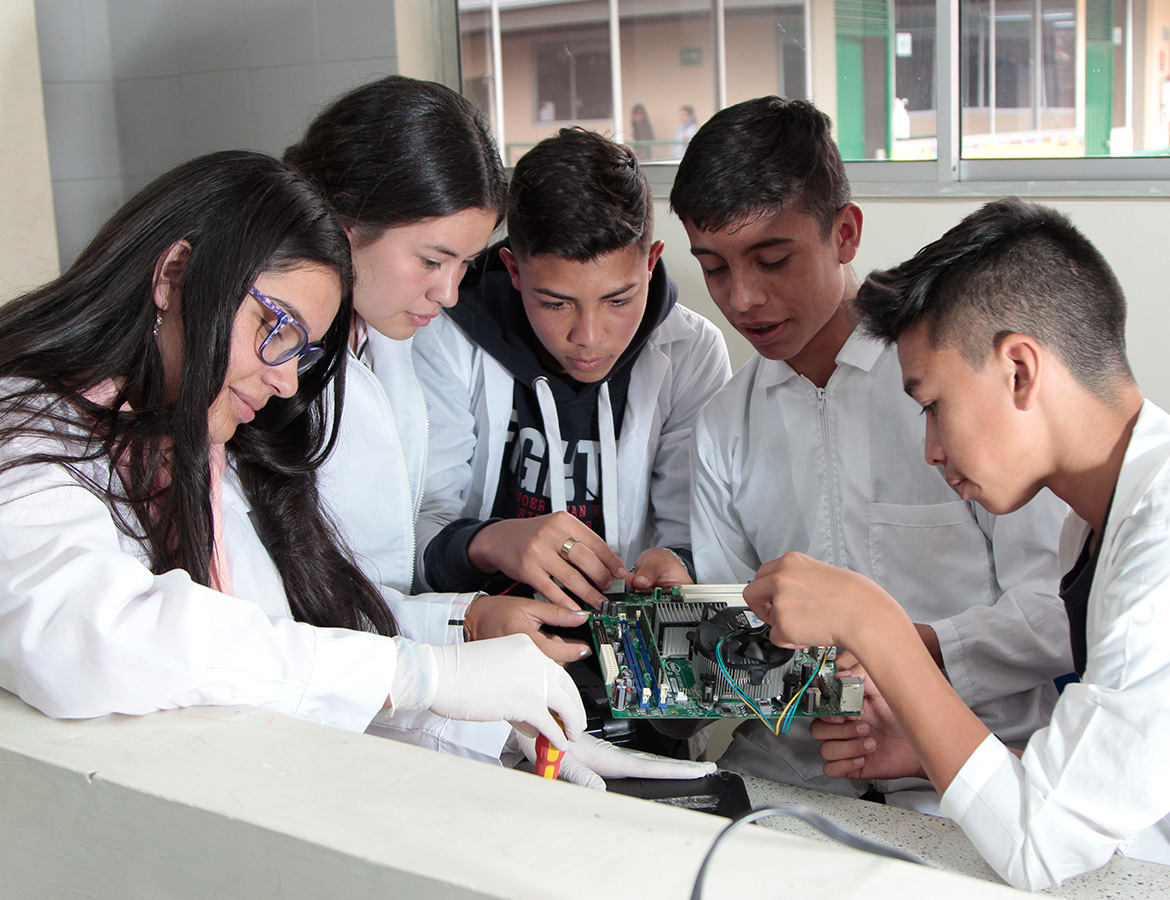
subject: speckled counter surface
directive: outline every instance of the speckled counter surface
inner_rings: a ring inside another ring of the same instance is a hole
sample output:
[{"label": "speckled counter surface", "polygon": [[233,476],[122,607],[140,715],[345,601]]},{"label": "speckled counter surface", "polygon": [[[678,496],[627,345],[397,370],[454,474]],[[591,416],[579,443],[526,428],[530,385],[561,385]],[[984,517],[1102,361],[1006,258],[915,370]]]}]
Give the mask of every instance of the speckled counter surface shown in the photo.
[{"label": "speckled counter surface", "polygon": [[[796,804],[822,814],[836,823],[864,836],[909,852],[937,868],[1003,884],[1001,880],[982,858],[957,825],[951,820],[912,811],[744,776],[752,807],[781,804]],[[1058,888],[1045,892],[1054,896],[1087,900],[1139,900],[1170,897],[1170,867],[1115,856],[1111,862],[1100,869],[1069,880]],[[772,817],[761,821],[762,825],[824,841],[830,840],[804,822],[790,817]]]}]

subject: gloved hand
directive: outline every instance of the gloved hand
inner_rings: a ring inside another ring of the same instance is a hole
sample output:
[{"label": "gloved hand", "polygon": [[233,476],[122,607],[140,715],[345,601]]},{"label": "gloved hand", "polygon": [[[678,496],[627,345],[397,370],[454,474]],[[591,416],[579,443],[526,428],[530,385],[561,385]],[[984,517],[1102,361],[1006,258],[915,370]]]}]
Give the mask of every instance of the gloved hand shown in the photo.
[{"label": "gloved hand", "polygon": [[[695,762],[668,758],[649,753],[627,750],[586,734],[571,742],[561,764],[559,777],[578,785],[602,791],[606,790],[604,778],[695,779],[716,773],[716,764],[712,762]],[[535,739],[517,733],[516,740],[528,760],[535,763]]]},{"label": "gloved hand", "polygon": [[[526,634],[515,635],[455,645],[431,645],[436,667],[436,686],[429,707],[436,714],[452,719],[475,721],[508,721],[519,731],[534,738],[538,730],[558,749],[566,749],[569,741],[582,734],[585,724],[585,715],[577,687],[563,669],[544,655]],[[564,724],[564,730],[552,719],[555,712]]]}]

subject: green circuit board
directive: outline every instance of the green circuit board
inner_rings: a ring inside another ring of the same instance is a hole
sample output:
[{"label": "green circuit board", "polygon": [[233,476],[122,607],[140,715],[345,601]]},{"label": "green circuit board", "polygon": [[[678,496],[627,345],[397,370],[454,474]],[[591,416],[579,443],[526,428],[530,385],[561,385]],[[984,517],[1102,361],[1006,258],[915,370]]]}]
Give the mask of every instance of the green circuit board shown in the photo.
[{"label": "green circuit board", "polygon": [[[616,718],[673,719],[746,718],[757,715],[735,689],[745,692],[763,715],[779,717],[796,695],[794,716],[807,717],[860,714],[864,686],[858,678],[838,679],[835,647],[797,649],[783,664],[775,661],[788,655],[765,640],[761,623],[742,603],[742,594],[731,586],[688,586],[612,595],[590,619],[590,630],[613,714]],[[722,669],[711,653],[703,654],[700,625],[718,635],[725,629],[734,641],[750,634],[757,646],[750,651],[769,657],[761,661],[742,658],[720,646]]]}]

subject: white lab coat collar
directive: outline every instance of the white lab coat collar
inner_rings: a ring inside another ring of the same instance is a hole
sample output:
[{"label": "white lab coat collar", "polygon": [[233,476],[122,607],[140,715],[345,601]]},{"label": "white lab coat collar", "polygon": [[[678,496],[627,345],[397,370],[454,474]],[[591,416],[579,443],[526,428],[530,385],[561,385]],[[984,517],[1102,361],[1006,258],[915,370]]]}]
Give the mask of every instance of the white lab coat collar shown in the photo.
[{"label": "white lab coat collar", "polygon": [[[1111,547],[1115,544],[1118,530],[1129,515],[1141,502],[1170,459],[1170,415],[1147,399],[1143,403],[1126,451],[1102,538],[1104,546]],[[1091,528],[1089,523],[1072,512],[1062,535],[1060,553],[1062,571],[1067,571],[1075,564]]]},{"label": "white lab coat collar", "polygon": [[[839,351],[835,359],[837,367],[846,366],[869,372],[877,362],[885,347],[884,343],[865,334],[861,328],[855,328]],[[762,387],[766,388],[778,385],[800,376],[787,362],[780,360],[761,362],[758,384]]]}]

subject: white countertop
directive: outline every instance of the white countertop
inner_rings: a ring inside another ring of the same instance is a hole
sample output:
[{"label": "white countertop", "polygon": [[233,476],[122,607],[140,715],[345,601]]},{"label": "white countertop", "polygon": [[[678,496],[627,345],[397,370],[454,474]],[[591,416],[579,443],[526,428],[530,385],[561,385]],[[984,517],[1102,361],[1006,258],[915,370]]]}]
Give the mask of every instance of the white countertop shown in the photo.
[{"label": "white countertop", "polygon": [[[725,822],[708,814],[597,792],[380,739],[286,718],[257,709],[197,707],[136,717],[112,716],[82,721],[53,721],[0,690],[0,895],[28,900],[158,900],[319,900],[323,897],[392,897],[455,900],[594,900],[611,897],[669,900],[689,897],[701,859]],[[846,888],[869,900],[927,897],[974,900],[1019,896],[1004,886],[878,857],[765,828],[745,828],[721,847],[711,867],[702,900],[823,896]]]},{"label": "white countertop", "polygon": [[[796,804],[821,814],[847,829],[887,845],[907,851],[937,868],[1001,884],[1001,880],[982,858],[958,826],[948,819],[866,801],[743,776],[753,807],[781,804]],[[1059,887],[1042,893],[1078,900],[1143,900],[1170,897],[1170,867],[1115,855],[1111,862],[1100,869],[1068,880]],[[830,840],[802,821],[789,817],[770,817],[759,824],[822,841]]]},{"label": "white countertop", "polygon": [[[5,872],[1,894],[40,900],[79,896],[104,900],[271,898],[315,900],[325,896],[375,896],[592,900],[607,895],[669,900],[688,896],[700,861],[723,823],[706,814],[590,791],[383,740],[292,720],[256,709],[199,707],[138,717],[111,716],[87,721],[53,721],[0,690],[0,870]],[[763,828],[745,828],[718,851],[703,900],[824,894],[844,889],[873,900],[927,897],[967,900],[1020,895],[999,883],[955,825],[945,819],[748,778],[749,797],[757,805],[797,802],[863,835],[907,850],[937,867],[930,870],[841,848],[794,820],[769,818]],[[1066,897],[1146,898],[1170,896],[1170,869],[1117,858],[1104,870],[1074,879],[1057,893]]]}]

